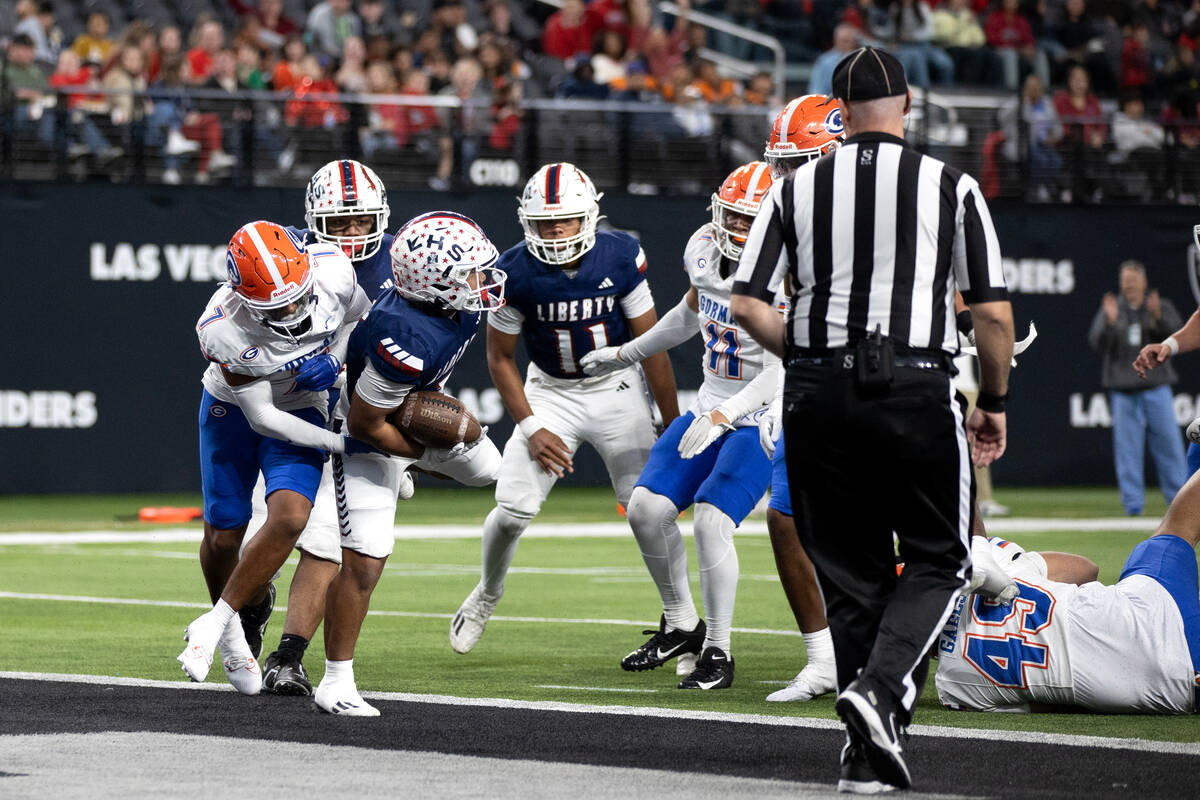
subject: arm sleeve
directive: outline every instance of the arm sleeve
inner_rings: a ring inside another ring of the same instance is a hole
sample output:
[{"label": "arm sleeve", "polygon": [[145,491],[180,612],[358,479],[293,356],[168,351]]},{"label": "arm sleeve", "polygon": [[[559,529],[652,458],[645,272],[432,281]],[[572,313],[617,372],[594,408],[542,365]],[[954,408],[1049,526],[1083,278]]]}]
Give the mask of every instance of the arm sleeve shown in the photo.
[{"label": "arm sleeve", "polygon": [[986,203],[975,180],[964,174],[959,178],[957,189],[959,208],[952,258],[955,277],[965,302],[972,303],[1007,300],[1008,296],[998,238]]},{"label": "arm sleeve", "polygon": [[279,409],[273,404],[271,384],[265,380],[257,380],[250,383],[230,388],[252,429],[261,435],[286,441],[301,446],[323,449],[338,453],[344,452],[344,438]]},{"label": "arm sleeve", "polygon": [[654,300],[648,282],[642,279],[627,294],[619,299],[626,317],[630,319],[640,316],[654,308]]},{"label": "arm sleeve", "polygon": [[524,315],[512,305],[505,305],[501,309],[489,312],[487,317],[488,325],[504,333],[513,334],[520,334],[524,320]]},{"label": "arm sleeve", "polygon": [[783,191],[793,191],[793,176],[775,184],[764,199],[747,237],[732,289],[733,293],[754,297],[774,306],[776,293],[782,285],[787,267],[787,258],[784,250],[785,226],[795,224],[793,219],[784,219],[780,197]]},{"label": "arm sleeve", "polygon": [[622,360],[633,363],[676,346],[686,341],[698,332],[698,314],[689,307],[685,300],[681,300],[648,330],[620,347],[619,353]]},{"label": "arm sleeve", "polygon": [[717,408],[733,422],[764,407],[769,407],[779,392],[782,363],[780,359],[772,353],[764,349],[764,367],[760,373],[735,394],[720,404]]},{"label": "arm sleeve", "polygon": [[401,405],[405,397],[414,387],[410,384],[397,383],[382,376],[372,363],[368,361],[357,381],[355,387],[355,393],[364,401],[377,408],[395,408]]}]

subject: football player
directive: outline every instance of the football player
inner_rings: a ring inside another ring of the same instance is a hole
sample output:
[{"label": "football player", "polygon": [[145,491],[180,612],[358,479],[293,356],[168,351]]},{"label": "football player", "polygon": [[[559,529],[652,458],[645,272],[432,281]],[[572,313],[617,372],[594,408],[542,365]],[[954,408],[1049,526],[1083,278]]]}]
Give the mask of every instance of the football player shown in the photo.
[{"label": "football player", "polygon": [[478,329],[482,310],[496,311],[504,305],[505,272],[497,268],[498,251],[475,222],[452,211],[433,211],[414,218],[397,230],[390,250],[394,288],[379,295],[368,316],[350,338],[346,385],[351,388],[347,424],[352,435],[383,452],[332,458],[341,518],[342,567],[329,585],[325,614],[326,673],[314,693],[314,705],[322,711],[349,716],[378,716],[378,711],[361,698],[354,679],[353,655],[371,595],[394,545],[395,507],[411,464],[474,487],[494,483],[500,468],[501,455],[484,431],[476,440],[449,448],[427,448],[406,436],[387,420],[411,391],[441,391]]},{"label": "football player", "polygon": [[[289,229],[308,242],[321,242],[340,248],[354,265],[355,280],[372,302],[393,285],[390,249],[394,237],[387,230],[390,213],[385,186],[377,174],[367,166],[350,158],[328,162],[312,175],[305,194],[305,229]],[[313,691],[301,658],[323,617],[327,586],[337,572],[341,557],[331,461],[326,461],[312,514],[296,545],[300,555],[288,595],[287,612],[279,645],[262,664],[264,691],[288,695],[310,696]],[[256,604],[241,611],[243,630],[257,658],[274,601],[274,585],[268,586],[267,595]],[[254,494],[255,521],[265,515],[266,508],[261,480]],[[335,409],[344,383],[344,376],[331,388],[330,409]],[[411,478],[405,475],[400,492],[402,497],[412,496]],[[336,419],[335,430],[341,427],[342,419]]]},{"label": "football player", "polygon": [[[656,442],[628,505],[628,520],[664,605],[659,628],[647,642],[624,658],[620,665],[627,670],[651,670],[680,655],[699,654],[693,670],[677,685],[683,689],[721,689],[730,687],[735,672],[729,637],[738,577],[738,562],[733,540],[734,531],[767,490],[772,468],[758,441],[757,420],[777,394],[781,362],[750,338],[729,313],[730,290],[745,236],[772,181],[767,163],[752,161],[731,173],[712,197],[712,221],[696,230],[685,247],[683,259],[691,285],[679,303],[649,331],[624,344],[600,348],[582,357],[582,367],[588,375],[603,375],[675,346],[700,333],[704,339],[703,382],[693,406],[673,423]],[[706,620],[699,619],[690,594],[685,547],[676,520],[691,504],[696,503],[694,531]]]},{"label": "football player", "polygon": [[[274,223],[259,221],[242,226],[233,236],[226,255],[229,280],[214,293],[196,327],[202,352],[211,363],[204,374],[199,423],[205,528],[199,556],[214,608],[189,624],[185,634],[189,645],[178,658],[191,680],[204,681],[219,642],[226,672],[239,693],[258,694],[262,675],[239,622],[232,619],[268,582],[284,561],[306,524],[321,477],[323,451],[344,452],[347,439],[325,429],[326,393],[337,374],[332,365],[344,360],[350,332],[369,307],[366,295],[355,282],[352,264],[339,248],[323,244],[305,246],[295,234]],[[251,516],[251,492],[260,471],[266,481],[267,517],[240,561],[237,551]]]},{"label": "football player", "polygon": [[[783,448],[777,446],[783,433],[780,424],[782,384],[769,413],[760,419],[760,443],[772,462],[771,491],[767,514],[768,532],[784,592],[805,642],[806,665],[784,688],[767,695],[771,702],[806,701],[837,689],[833,644],[825,616],[823,600],[817,585],[814,568],[799,542],[793,519]],[[781,179],[802,165],[836,149],[844,139],[840,110],[836,101],[823,95],[807,95],[791,100],[774,120],[763,156],[776,179]]]},{"label": "football player", "polygon": [[1020,594],[1009,608],[996,605],[977,595],[961,596],[937,642],[935,652],[939,657],[935,682],[940,702],[954,709],[1006,711],[1061,710],[1065,707],[1103,713],[1192,713],[1197,710],[1195,697],[1200,668],[1200,601],[1195,548],[1200,539],[1200,478],[1193,475],[1174,499],[1153,536],[1137,545],[1125,562],[1117,585],[1095,583],[1096,566],[1081,557],[1064,554],[1025,552],[1011,543],[992,540],[995,559],[1015,579]]},{"label": "football player", "polygon": [[[581,370],[580,359],[596,348],[624,342],[650,329],[657,319],[646,275],[646,257],[636,240],[623,232],[597,231],[600,197],[588,175],[570,163],[551,163],[540,168],[526,183],[517,210],[525,241],[504,252],[499,265],[508,273],[508,306],[488,317],[487,356],[491,377],[517,427],[504,449],[502,471],[496,487],[496,506],[484,521],[481,579],[453,617],[448,635],[454,651],[467,654],[477,643],[504,590],[504,579],[520,536],[540,508],[557,479],[573,469],[572,457],[582,441],[592,444],[605,463],[619,503],[626,505],[656,436],[652,416],[640,373],[631,365],[606,377],[590,378]],[[665,354],[646,360],[644,374],[665,425],[679,416],[674,378]],[[523,382],[514,355],[522,337],[531,362]]]}]

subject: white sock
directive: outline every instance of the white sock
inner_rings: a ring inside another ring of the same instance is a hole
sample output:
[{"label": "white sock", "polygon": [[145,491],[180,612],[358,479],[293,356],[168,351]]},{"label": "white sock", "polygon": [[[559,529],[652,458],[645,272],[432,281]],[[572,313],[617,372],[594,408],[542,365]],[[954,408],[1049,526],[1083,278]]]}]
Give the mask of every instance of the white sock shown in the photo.
[{"label": "white sock", "polygon": [[352,685],[355,683],[353,665],[353,659],[342,661],[333,661],[326,659],[326,668],[322,683],[340,683],[347,682]]},{"label": "white sock", "polygon": [[208,613],[213,621],[217,624],[220,630],[224,631],[229,622],[238,614],[224,599],[219,599],[212,609]]},{"label": "white sock", "polygon": [[488,514],[483,525],[481,582],[485,593],[493,599],[503,594],[504,582],[508,569],[515,554],[520,535],[530,523],[529,519],[517,517],[498,506]]},{"label": "white sock", "polygon": [[828,663],[833,664],[835,660],[833,644],[829,628],[825,628],[811,633],[802,633],[806,649],[807,663]]},{"label": "white sock", "polygon": [[704,647],[715,646],[730,654],[730,635],[739,571],[739,564],[733,541],[733,533],[736,526],[730,517],[713,505],[701,502],[696,504],[694,529],[707,627]]},{"label": "white sock", "polygon": [[627,506],[627,517],[647,568],[659,592],[668,628],[691,631],[698,625],[699,619],[689,590],[686,548],[677,524],[679,509],[667,498],[642,487],[636,487]]}]

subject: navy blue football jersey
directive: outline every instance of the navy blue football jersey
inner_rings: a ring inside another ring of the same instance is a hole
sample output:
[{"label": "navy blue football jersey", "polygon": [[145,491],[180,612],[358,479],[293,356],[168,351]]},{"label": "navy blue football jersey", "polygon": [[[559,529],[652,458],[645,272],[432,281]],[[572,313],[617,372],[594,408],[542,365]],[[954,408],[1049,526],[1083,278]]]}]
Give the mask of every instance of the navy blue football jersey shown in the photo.
[{"label": "navy blue football jersey", "polygon": [[[394,236],[385,232],[379,249],[370,258],[363,260],[352,260],[358,285],[362,287],[370,300],[374,301],[387,289],[393,286],[393,278],[390,257],[390,249]],[[289,227],[288,230],[302,237],[306,246],[319,241],[309,229]]]},{"label": "navy blue football jersey", "polygon": [[347,386],[353,386],[369,361],[380,375],[391,382],[410,385],[417,391],[440,391],[478,330],[480,318],[479,313],[460,312],[448,317],[429,314],[412,305],[396,291],[385,291],[374,303],[367,318],[357,326],[351,335],[347,357]]},{"label": "navy blue football jersey", "polygon": [[599,231],[593,248],[583,256],[577,273],[571,277],[560,267],[543,263],[531,255],[523,242],[504,252],[497,266],[508,274],[505,292],[507,303],[523,315],[522,336],[530,359],[546,374],[562,378],[584,378],[578,360],[585,354],[602,346],[623,344],[632,337],[620,300],[645,279],[645,258],[637,240],[623,232]]}]

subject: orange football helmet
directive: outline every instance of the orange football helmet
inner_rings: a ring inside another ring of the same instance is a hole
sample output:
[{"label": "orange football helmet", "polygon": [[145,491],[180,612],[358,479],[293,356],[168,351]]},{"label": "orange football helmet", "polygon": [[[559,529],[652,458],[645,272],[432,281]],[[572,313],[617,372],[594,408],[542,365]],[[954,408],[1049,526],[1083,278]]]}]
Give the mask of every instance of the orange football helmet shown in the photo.
[{"label": "orange football helmet", "polygon": [[265,221],[258,221],[245,224],[231,239],[227,252],[227,268],[230,284],[254,316],[274,329],[290,334],[310,316],[313,285],[313,271],[302,240],[280,225]]},{"label": "orange football helmet", "polygon": [[843,127],[840,108],[835,99],[822,95],[807,95],[791,100],[774,120],[764,153],[764,158],[770,166],[774,177],[779,178],[810,160],[817,158],[837,148],[844,139]]},{"label": "orange football helmet", "polygon": [[716,245],[722,254],[735,261],[740,257],[750,225],[758,212],[761,203],[772,183],[772,178],[768,165],[760,161],[754,161],[738,167],[723,182],[717,192],[712,195],[712,224]]}]

